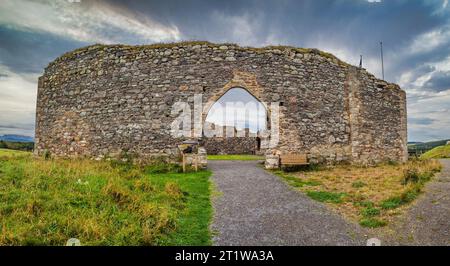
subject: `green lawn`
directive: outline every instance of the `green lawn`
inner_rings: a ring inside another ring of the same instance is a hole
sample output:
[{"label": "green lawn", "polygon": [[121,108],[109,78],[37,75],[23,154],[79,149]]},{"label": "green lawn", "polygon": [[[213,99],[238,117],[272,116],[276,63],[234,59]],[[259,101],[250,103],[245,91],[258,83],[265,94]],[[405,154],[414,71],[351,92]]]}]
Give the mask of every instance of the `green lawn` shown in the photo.
[{"label": "green lawn", "polygon": [[209,226],[212,215],[212,209],[210,200],[211,190],[209,177],[211,173],[207,171],[185,174],[176,172],[177,166],[167,171],[160,166],[140,166],[119,162],[95,161],[86,159],[68,160],[59,159],[51,160],[35,158],[29,153],[0,150],[0,215],[2,226],[0,233],[0,245],[64,245],[69,238],[79,238],[82,245],[211,245]]},{"label": "green lawn", "polygon": [[445,146],[440,146],[433,149],[425,153],[421,156],[421,159],[433,159],[446,158],[450,158],[450,145],[443,145]]},{"label": "green lawn", "polygon": [[208,155],[208,160],[234,160],[245,161],[260,160],[264,160],[265,158],[264,156],[254,155]]}]

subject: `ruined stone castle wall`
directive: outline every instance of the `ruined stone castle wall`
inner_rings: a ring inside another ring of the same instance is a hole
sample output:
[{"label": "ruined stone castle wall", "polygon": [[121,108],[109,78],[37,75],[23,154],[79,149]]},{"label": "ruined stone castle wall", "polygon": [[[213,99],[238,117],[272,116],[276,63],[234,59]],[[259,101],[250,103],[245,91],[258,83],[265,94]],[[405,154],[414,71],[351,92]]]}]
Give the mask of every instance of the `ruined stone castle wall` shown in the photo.
[{"label": "ruined stone castle wall", "polygon": [[204,138],[203,144],[208,154],[212,155],[225,154],[239,155],[246,154],[251,154],[249,155],[257,154],[261,154],[257,149],[257,141],[256,137],[233,137],[231,138]]},{"label": "ruined stone castle wall", "polygon": [[405,94],[398,86],[378,80],[364,70],[349,65],[328,54],[317,50],[286,47],[244,48],[234,45],[221,45],[199,42],[148,46],[96,45],[80,49],[66,54],[57,59],[47,67],[43,76],[39,79],[36,127],[36,153],[41,154],[46,150],[56,156],[83,156],[96,157],[113,156],[125,151],[143,156],[175,156],[178,144],[184,139],[171,135],[170,125],[179,114],[172,112],[172,105],[176,102],[186,102],[193,107],[194,95],[201,94],[205,106],[201,117],[206,118],[208,108],[228,90],[235,87],[244,88],[263,103],[280,102],[279,143],[267,153],[307,153],[311,161],[324,162],[349,161],[357,163],[366,163],[388,160],[404,161],[407,155],[406,144],[406,121]]}]

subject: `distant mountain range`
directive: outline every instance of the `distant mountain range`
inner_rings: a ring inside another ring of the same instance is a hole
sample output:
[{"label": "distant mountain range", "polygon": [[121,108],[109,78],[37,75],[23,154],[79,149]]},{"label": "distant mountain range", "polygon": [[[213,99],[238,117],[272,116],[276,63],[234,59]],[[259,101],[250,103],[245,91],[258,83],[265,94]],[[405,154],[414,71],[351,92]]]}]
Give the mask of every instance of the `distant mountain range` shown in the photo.
[{"label": "distant mountain range", "polygon": [[27,136],[19,135],[8,134],[4,135],[0,135],[0,140],[14,142],[34,142],[34,138]]},{"label": "distant mountain range", "polygon": [[447,142],[450,141],[450,139],[446,139],[446,140],[433,141],[429,142],[409,142],[408,145],[408,149],[411,150],[420,150],[425,151],[430,150],[436,147],[446,145]]}]

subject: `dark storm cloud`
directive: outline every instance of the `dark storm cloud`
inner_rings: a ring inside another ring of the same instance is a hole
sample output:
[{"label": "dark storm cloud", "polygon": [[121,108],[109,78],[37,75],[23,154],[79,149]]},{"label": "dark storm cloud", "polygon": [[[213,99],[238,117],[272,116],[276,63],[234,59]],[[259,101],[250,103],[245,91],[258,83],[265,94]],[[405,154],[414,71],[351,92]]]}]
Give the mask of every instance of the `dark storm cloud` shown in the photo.
[{"label": "dark storm cloud", "polygon": [[417,36],[448,23],[448,16],[439,12],[443,4],[443,0],[427,1],[414,1],[394,0],[372,3],[362,0],[317,0],[297,1],[292,0],[278,1],[198,1],[114,1],[115,4],[147,14],[164,23],[173,23],[178,26],[184,39],[198,39],[216,42],[232,42],[255,46],[271,44],[280,44],[327,49],[331,47],[347,50],[349,63],[357,64],[361,53],[368,59],[379,59],[379,40],[385,43],[386,69],[386,78],[392,81],[406,68],[412,70],[427,60],[435,61],[450,53],[450,46],[444,43],[442,48],[426,53],[413,54],[401,61],[392,59],[398,54],[404,52]]},{"label": "dark storm cloud", "polygon": [[4,26],[0,26],[0,38],[1,42],[0,47],[0,64],[7,66],[11,71],[21,73],[41,73],[48,63],[64,53],[78,47],[86,45],[87,44],[61,38],[55,35],[35,32],[15,30]]},{"label": "dark storm cloud", "polygon": [[[356,47],[377,45],[379,40],[383,40],[394,45],[401,45],[420,33],[443,23],[448,18],[438,15],[433,15],[436,9],[442,6],[442,1],[415,1],[393,0],[373,4],[363,0],[349,0],[265,1],[198,1],[113,1],[118,5],[138,11],[146,13],[162,22],[173,23],[179,27],[181,31],[187,38],[216,39],[223,39],[227,40],[229,36],[221,35],[229,30],[233,17],[246,15],[250,19],[259,19],[258,37],[262,39],[272,31],[276,31],[280,35],[297,45],[305,44],[320,36],[348,41],[346,45]],[[217,22],[217,15],[225,15],[229,20],[230,24]]]},{"label": "dark storm cloud", "polygon": [[[122,10],[130,10],[164,24],[175,25],[180,31],[183,39],[209,40],[215,42],[235,42],[240,44],[257,46],[271,44],[282,44],[306,47],[326,48],[330,44],[335,47],[343,47],[350,55],[350,63],[357,64],[360,54],[364,54],[366,58],[377,58],[379,53],[378,44],[381,39],[386,43],[386,66],[387,78],[394,79],[401,71],[399,67],[412,69],[426,57],[431,60],[429,56],[439,58],[445,53],[449,54],[448,49],[438,49],[432,53],[416,55],[406,60],[389,64],[391,56],[405,48],[418,35],[446,23],[448,17],[435,12],[442,6],[443,0],[427,1],[413,1],[395,0],[373,3],[363,0],[316,0],[298,1],[291,0],[277,1],[258,1],[254,0],[244,1],[203,1],[199,0],[187,1],[114,1],[104,1]],[[42,71],[43,65],[63,52],[86,44],[52,35],[32,32],[19,32],[0,26],[0,38],[2,42],[0,49],[0,58],[2,63],[22,71]],[[113,27],[106,35],[111,36],[126,33],[114,31]],[[130,43],[143,43],[135,38],[125,38]]]},{"label": "dark storm cloud", "polygon": [[432,74],[432,75],[430,79],[425,83],[423,87],[427,89],[432,90],[438,92],[444,91],[450,89],[450,71],[445,72],[441,71],[437,71]]}]

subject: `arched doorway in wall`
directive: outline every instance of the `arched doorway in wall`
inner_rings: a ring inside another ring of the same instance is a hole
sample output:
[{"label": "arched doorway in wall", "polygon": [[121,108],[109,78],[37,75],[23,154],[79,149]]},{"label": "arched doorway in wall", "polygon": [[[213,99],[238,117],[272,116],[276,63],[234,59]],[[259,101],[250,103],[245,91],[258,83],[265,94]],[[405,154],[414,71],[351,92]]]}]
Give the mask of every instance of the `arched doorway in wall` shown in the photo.
[{"label": "arched doorway in wall", "polygon": [[225,92],[209,109],[204,122],[203,139],[203,143],[209,155],[222,154],[228,154],[232,155],[239,154],[265,154],[261,147],[261,138],[267,131],[270,124],[268,120],[269,115],[266,106],[248,91],[244,88],[240,87],[233,87]]}]

